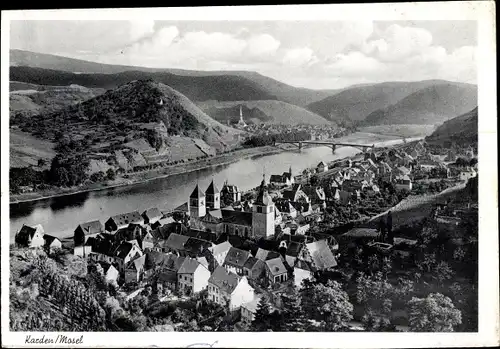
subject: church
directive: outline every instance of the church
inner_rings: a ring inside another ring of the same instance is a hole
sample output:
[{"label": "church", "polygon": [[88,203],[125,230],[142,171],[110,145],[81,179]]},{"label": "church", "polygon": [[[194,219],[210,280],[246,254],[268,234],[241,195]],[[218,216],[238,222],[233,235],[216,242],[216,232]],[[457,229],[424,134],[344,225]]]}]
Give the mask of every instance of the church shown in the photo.
[{"label": "church", "polygon": [[220,202],[220,191],[212,180],[206,191],[203,193],[197,185],[191,194],[188,203],[188,210],[191,222],[198,221],[207,229],[214,232],[220,233],[224,232],[230,235],[236,235],[247,238],[266,238],[274,235],[275,231],[275,206],[271,197],[268,192],[264,178],[259,187],[257,198],[252,204],[252,211],[238,211],[230,206],[221,209]]}]

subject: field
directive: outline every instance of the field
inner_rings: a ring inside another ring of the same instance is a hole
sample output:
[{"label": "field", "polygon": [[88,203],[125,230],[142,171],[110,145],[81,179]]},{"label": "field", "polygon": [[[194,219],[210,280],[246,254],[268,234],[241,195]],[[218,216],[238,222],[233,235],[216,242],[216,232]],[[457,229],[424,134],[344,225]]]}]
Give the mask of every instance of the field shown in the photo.
[{"label": "field", "polygon": [[39,159],[45,159],[48,163],[55,156],[54,145],[53,143],[45,140],[41,140],[19,130],[14,129],[10,129],[10,167],[25,167],[31,165],[36,166]]},{"label": "field", "polygon": [[425,125],[403,124],[398,124],[396,125],[382,125],[361,127],[360,131],[364,132],[403,137],[414,137],[425,136],[429,135],[437,128],[433,125]]}]

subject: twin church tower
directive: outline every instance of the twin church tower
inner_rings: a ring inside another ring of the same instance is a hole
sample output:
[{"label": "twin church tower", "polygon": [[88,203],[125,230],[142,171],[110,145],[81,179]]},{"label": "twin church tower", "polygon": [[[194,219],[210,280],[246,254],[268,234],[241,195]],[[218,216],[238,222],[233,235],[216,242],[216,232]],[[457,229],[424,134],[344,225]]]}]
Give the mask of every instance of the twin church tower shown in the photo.
[{"label": "twin church tower", "polygon": [[[223,226],[233,226],[231,227],[223,227],[223,231],[240,231],[251,228],[252,237],[256,238],[273,236],[275,231],[275,207],[272,199],[268,192],[264,178],[259,187],[257,198],[253,203],[251,212],[237,211],[231,209],[225,210],[221,210],[221,194],[213,180],[208,187],[205,192],[201,191],[198,184],[190,195],[188,208],[191,219],[199,219],[204,217],[208,214],[215,217],[221,217],[221,222]],[[251,222],[251,227],[247,227],[249,222]]]}]

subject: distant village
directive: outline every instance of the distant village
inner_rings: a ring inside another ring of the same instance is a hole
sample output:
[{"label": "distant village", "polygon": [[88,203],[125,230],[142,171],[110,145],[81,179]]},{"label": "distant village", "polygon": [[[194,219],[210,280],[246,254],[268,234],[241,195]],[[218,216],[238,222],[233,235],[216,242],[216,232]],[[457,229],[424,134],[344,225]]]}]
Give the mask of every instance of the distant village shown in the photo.
[{"label": "distant village", "polygon": [[[207,188],[195,187],[185,203],[171,212],[162,212],[156,207],[112,216],[104,222],[98,220],[78,223],[74,231],[72,253],[83,259],[108,282],[118,287],[127,286],[129,290],[139,290],[151,285],[161,296],[161,301],[183,297],[188,298],[204,292],[208,301],[220,305],[234,315],[234,321],[248,324],[253,321],[260,299],[265,296],[276,310],[280,309],[280,294],[286,293],[292,284],[299,289],[304,286],[304,281],[320,274],[335,272],[342,261],[343,247],[358,243],[360,238],[368,240],[376,249],[398,253],[398,240],[390,236],[384,236],[385,228],[356,224],[348,230],[337,233],[323,229],[334,209],[383,199],[382,185],[390,185],[399,193],[413,194],[419,187],[422,195],[433,182],[444,180],[450,185],[464,183],[477,175],[476,151],[471,148],[448,150],[443,154],[432,154],[424,140],[389,148],[376,148],[353,157],[328,163],[322,161],[314,168],[295,174],[292,167],[280,174],[265,175],[257,188],[246,193],[226,181],[220,189],[213,180]],[[41,248],[51,251],[66,248],[59,238],[45,233],[41,225],[32,226],[24,225],[16,235],[15,243],[18,247]],[[460,213],[446,213],[444,202],[432,217],[438,222],[453,229],[461,218]],[[468,160],[458,164],[457,158]],[[323,137],[319,130],[316,137]],[[407,240],[406,245],[416,242]]]}]

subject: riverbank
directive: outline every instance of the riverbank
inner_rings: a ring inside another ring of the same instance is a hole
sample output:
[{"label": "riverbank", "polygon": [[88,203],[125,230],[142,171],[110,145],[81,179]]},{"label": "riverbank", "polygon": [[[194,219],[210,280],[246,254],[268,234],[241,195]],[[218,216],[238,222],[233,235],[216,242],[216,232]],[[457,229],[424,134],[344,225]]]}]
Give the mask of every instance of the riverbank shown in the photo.
[{"label": "riverbank", "polygon": [[271,155],[294,149],[293,145],[280,145],[279,147],[269,146],[242,149],[229,153],[220,154],[214,157],[202,159],[188,163],[179,164],[163,168],[136,173],[127,174],[128,178],[120,177],[113,181],[108,181],[104,183],[91,183],[76,187],[66,188],[52,188],[44,191],[10,195],[10,204],[29,202],[70,195],[88,192],[104,190],[142,183],[175,175],[182,174],[218,166],[222,166],[230,164],[240,160],[263,155]]}]

